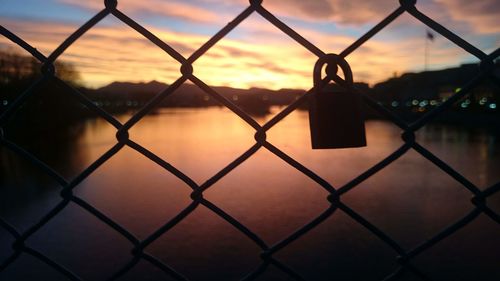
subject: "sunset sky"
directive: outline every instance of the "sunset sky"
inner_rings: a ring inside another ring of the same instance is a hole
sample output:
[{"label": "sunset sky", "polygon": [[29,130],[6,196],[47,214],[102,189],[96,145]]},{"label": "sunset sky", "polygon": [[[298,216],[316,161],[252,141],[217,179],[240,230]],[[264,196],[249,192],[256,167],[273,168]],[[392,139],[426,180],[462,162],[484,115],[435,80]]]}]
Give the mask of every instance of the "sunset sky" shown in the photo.
[{"label": "sunset sky", "polygon": [[[274,89],[287,88],[309,89],[312,85],[312,69],[317,58],[255,12],[244,22],[218,43],[194,64],[194,74],[208,84],[242,88],[257,87]],[[153,80],[171,83],[179,77],[179,63],[139,34],[110,14],[64,52],[60,60],[72,63],[80,73],[82,84],[91,87],[99,87],[114,81],[124,81],[145,82]],[[263,6],[326,53],[339,53],[400,5],[397,0],[370,1],[362,0],[341,1],[337,0],[264,0]],[[187,57],[249,5],[247,0],[178,0],[174,1],[150,0],[144,1],[120,0],[117,8],[144,26],[183,55]],[[0,4],[0,24],[19,36],[48,56],[63,40],[104,7],[102,0],[2,0]],[[410,15],[405,13],[380,33],[348,57],[356,81],[373,84],[408,71],[418,72],[424,70],[424,52],[426,27]],[[419,0],[417,8],[488,54],[500,46],[500,7],[497,0]],[[429,69],[440,69],[477,61],[477,59],[435,32],[435,39],[429,42]],[[23,50],[13,44],[4,37],[0,35],[0,47],[23,54]]]}]

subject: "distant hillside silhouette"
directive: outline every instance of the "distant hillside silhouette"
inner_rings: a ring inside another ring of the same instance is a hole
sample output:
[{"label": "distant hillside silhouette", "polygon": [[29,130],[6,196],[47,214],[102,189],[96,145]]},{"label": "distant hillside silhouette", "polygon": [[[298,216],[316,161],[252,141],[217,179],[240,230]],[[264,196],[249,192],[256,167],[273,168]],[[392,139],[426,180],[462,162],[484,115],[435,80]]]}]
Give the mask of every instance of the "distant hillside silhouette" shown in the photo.
[{"label": "distant hillside silhouette", "polygon": [[[93,100],[98,101],[100,105],[111,110],[115,109],[119,109],[124,106],[135,108],[142,106],[157,94],[169,86],[166,84],[154,80],[147,83],[115,82],[95,90],[87,89],[80,89],[84,92]],[[258,115],[269,113],[269,107],[275,105],[287,105],[291,103],[300,96],[304,94],[304,90],[282,89],[277,91],[259,88],[241,89],[216,86],[212,88],[223,97],[233,102],[251,114]],[[206,93],[196,85],[188,83],[184,83],[176,91],[161,102],[160,106],[167,107],[193,107],[216,106],[222,106],[222,103],[210,95]]]},{"label": "distant hillside silhouette", "polygon": [[[399,77],[389,79],[374,86],[372,90],[372,94],[377,100],[405,101],[411,99],[438,99],[442,94],[453,92],[467,81],[471,80],[479,71],[479,66],[476,64],[465,64],[457,68],[453,68],[417,73],[406,73]],[[487,85],[492,86],[491,93],[497,97],[499,93],[499,88],[495,90],[493,85]],[[500,64],[496,63],[496,76],[500,78]]]},{"label": "distant hillside silhouette", "polygon": [[[355,84],[378,102],[394,111],[407,120],[411,121],[438,106],[457,91],[465,83],[480,72],[477,64],[467,64],[456,68],[416,73],[407,73],[377,84],[371,88],[362,82]],[[151,100],[155,95],[168,88],[167,84],[153,80],[147,83],[115,82],[97,89],[78,87],[78,73],[72,65],[57,62],[56,67],[57,76],[76,87],[98,106],[111,113],[124,113],[131,110],[137,110]],[[25,127],[36,128],[42,125],[56,128],[62,124],[72,124],[83,119],[97,116],[83,106],[76,98],[50,81],[42,87],[36,90],[36,94],[21,108],[24,113],[16,115],[19,122],[23,123]],[[496,82],[486,79],[479,86],[475,87],[469,95],[440,117],[442,121],[453,120],[458,123],[465,121],[488,120],[488,124],[496,124],[500,127],[499,115],[500,109],[495,108],[500,102],[500,63],[497,62],[493,75]],[[40,64],[32,58],[0,51],[0,114],[21,93],[40,76]],[[291,89],[271,90],[259,88],[243,89],[215,86],[211,88],[253,116],[269,114],[271,106],[287,106],[305,93],[304,90]],[[162,100],[158,107],[195,107],[222,106],[221,102],[195,85],[186,82],[171,94]],[[365,115],[369,118],[382,118],[374,109],[365,106]],[[334,90],[340,86],[330,85],[328,90]],[[308,109],[306,104],[298,109]]]},{"label": "distant hillside silhouette", "polygon": [[142,82],[138,83],[128,82],[113,82],[103,87],[97,89],[96,92],[111,93],[109,94],[116,93],[126,94],[149,93],[157,93],[165,88],[167,84],[154,80],[147,83]]},{"label": "distant hillside silhouette", "polygon": [[[475,64],[467,64],[459,67],[418,73],[406,73],[399,77],[391,78],[375,85],[371,88],[365,83],[356,83],[356,87],[360,88],[380,103],[394,111],[410,122],[426,112],[439,105],[455,93],[464,82],[468,81],[478,74],[480,68]],[[99,105],[111,111],[122,111],[128,108],[137,108],[142,106],[150,100],[155,95],[169,86],[156,80],[146,83],[115,82],[96,90],[82,89],[91,99],[97,101]],[[268,114],[270,106],[283,106],[288,105],[305,93],[303,90],[283,89],[276,91],[258,88],[244,89],[238,89],[227,87],[212,87],[215,91],[233,102],[252,115]],[[465,114],[486,115],[490,119],[492,114],[496,116],[499,110],[493,108],[500,100],[500,92],[499,85],[487,79],[472,90],[471,94],[455,105],[452,110],[441,116],[442,120],[456,119],[458,123]],[[160,107],[195,107],[218,106],[222,104],[193,84],[185,83],[170,96],[161,101]],[[382,118],[377,112],[366,106],[365,115],[369,118]],[[500,77],[500,64],[497,63],[494,75]],[[331,84],[331,90],[339,87]],[[307,110],[307,104],[300,108]]]},{"label": "distant hillside silhouette", "polygon": [[[477,76],[480,70],[478,64],[466,64],[459,67],[418,73],[406,73],[401,76],[377,84],[370,90],[370,94],[380,103],[390,108],[408,121],[412,121],[441,104],[456,93],[466,82]],[[491,126],[500,128],[500,111],[497,107],[500,103],[500,64],[497,60],[492,76],[485,79],[470,91],[468,95],[438,117],[438,121],[449,122],[463,125],[478,126]]]}]

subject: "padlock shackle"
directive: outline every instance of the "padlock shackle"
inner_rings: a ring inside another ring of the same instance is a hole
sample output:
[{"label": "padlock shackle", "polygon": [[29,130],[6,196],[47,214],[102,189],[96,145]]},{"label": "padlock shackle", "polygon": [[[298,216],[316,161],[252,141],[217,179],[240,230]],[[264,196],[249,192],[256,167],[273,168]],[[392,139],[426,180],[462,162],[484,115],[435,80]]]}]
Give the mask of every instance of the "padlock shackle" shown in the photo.
[{"label": "padlock shackle", "polygon": [[[335,66],[338,72],[338,65],[342,69],[345,78],[345,82],[353,86],[353,76],[352,71],[349,65],[345,59],[337,54],[329,53],[319,58],[315,64],[313,72],[313,80],[314,86],[320,85],[321,77],[321,71],[324,65],[331,66]],[[337,74],[327,73],[327,77],[328,77],[330,82],[334,78],[329,76]]]}]

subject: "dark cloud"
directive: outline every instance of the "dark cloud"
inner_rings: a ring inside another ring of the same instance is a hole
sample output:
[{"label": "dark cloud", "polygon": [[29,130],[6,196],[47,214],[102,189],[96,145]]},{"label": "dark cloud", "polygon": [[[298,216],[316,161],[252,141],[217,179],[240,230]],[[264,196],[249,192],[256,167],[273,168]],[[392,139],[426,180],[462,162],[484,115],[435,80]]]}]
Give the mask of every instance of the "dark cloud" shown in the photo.
[{"label": "dark cloud", "polygon": [[499,22],[500,14],[500,2],[497,0],[477,0],[473,1],[467,0],[435,0],[439,3],[444,6],[445,9],[455,21],[468,23],[472,29],[480,33],[496,33],[500,32],[500,26]]},{"label": "dark cloud", "polygon": [[333,20],[340,23],[347,24],[352,24],[356,25],[370,23],[379,21],[400,5],[397,1],[369,1],[353,0],[349,1],[337,0],[316,0],[312,1],[296,0],[265,0],[264,5],[273,11],[284,16],[299,18],[304,20],[313,21],[324,21]]}]

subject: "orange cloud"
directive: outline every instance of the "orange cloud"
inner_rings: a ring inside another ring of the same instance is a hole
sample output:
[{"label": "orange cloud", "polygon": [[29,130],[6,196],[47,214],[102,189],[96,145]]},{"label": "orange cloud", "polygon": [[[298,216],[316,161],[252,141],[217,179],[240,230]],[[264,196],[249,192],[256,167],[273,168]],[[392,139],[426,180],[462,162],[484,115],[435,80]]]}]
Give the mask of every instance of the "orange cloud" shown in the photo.
[{"label": "orange cloud", "polygon": [[[315,22],[320,21],[333,21],[343,24],[355,24],[355,25],[378,22],[399,6],[398,1],[376,1],[354,0],[349,1],[341,0],[316,0],[312,1],[296,0],[265,0],[262,5],[267,9],[276,14],[282,16]],[[248,6],[249,0],[201,0],[208,3],[231,5]]]},{"label": "orange cloud", "polygon": [[[192,22],[211,23],[219,22],[220,16],[215,13],[199,7],[183,2],[170,1],[168,2],[159,0],[137,1],[130,0],[128,1],[119,1],[118,8],[119,9],[127,14],[146,14],[163,16],[176,18]],[[71,5],[95,11],[102,10],[104,5],[102,0],[90,0],[86,1],[74,0],[57,0],[64,4]]]},{"label": "orange cloud", "polygon": [[[308,89],[312,87],[312,70],[317,58],[304,48],[289,38],[280,31],[257,16],[253,16],[237,28],[248,36],[224,38],[198,60],[194,64],[194,74],[210,85],[219,85],[243,88],[256,87],[275,89],[286,88],[297,88]],[[90,86],[97,87],[115,81],[149,81],[154,79],[170,83],[180,76],[180,65],[167,54],[132,29],[114,19],[117,24],[112,26],[99,24],[90,30],[74,44],[64,52],[60,59],[72,63],[80,71],[83,82]],[[423,50],[424,46],[422,38],[401,41],[387,42],[376,37],[347,57],[353,71],[355,80],[373,83],[386,79],[396,72],[400,73],[412,70],[420,70],[423,65]],[[26,40],[45,54],[49,54],[70,34],[79,27],[59,23],[16,21],[5,22],[5,26]],[[208,40],[209,36],[184,33],[148,26],[151,31],[186,57],[190,55]],[[304,28],[297,31],[327,52],[338,53],[357,39],[347,36],[335,36]],[[445,45],[437,47],[440,41],[436,40],[430,59],[431,65],[436,68],[452,64],[457,65],[464,57],[459,48],[450,48]],[[0,45],[6,45],[6,39],[1,37]]]},{"label": "orange cloud", "polygon": [[[264,0],[262,5],[276,15],[300,20],[308,22],[330,22],[343,25],[358,26],[369,24],[376,24],[388,15],[400,5],[397,0],[374,0],[370,1],[362,0],[316,0],[312,1],[296,0]],[[472,31],[483,34],[494,34],[500,32],[500,26],[498,23],[498,18],[500,14],[500,6],[497,0],[479,0],[475,1],[465,0],[422,0],[417,2],[416,7],[437,21],[444,24],[452,30],[457,29],[460,31]],[[248,0],[200,0],[215,5],[248,6]]]},{"label": "orange cloud", "polygon": [[297,17],[310,21],[334,21],[341,24],[352,24],[357,25],[378,22],[398,7],[399,3],[396,1],[354,1],[332,0],[300,1],[302,0],[286,0],[274,1],[265,1],[265,6],[272,10],[282,14],[286,16]]},{"label": "orange cloud", "polygon": [[467,23],[474,31],[481,33],[496,33],[500,32],[500,26],[499,22],[500,14],[500,3],[496,0],[482,0],[478,1],[460,0],[436,0],[439,4],[443,5],[445,9],[451,16],[454,21]]}]

